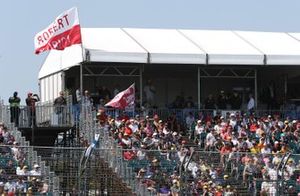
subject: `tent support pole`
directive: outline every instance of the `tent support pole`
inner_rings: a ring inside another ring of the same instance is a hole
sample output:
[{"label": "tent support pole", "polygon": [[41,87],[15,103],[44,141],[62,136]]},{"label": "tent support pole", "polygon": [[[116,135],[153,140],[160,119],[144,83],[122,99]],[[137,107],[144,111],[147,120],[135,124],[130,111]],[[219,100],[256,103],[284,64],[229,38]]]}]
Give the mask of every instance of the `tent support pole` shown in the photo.
[{"label": "tent support pole", "polygon": [[197,84],[198,90],[197,88],[198,98],[198,110],[200,110],[201,106],[201,96],[200,89],[201,91],[200,87],[201,89],[201,85],[200,81],[201,83],[200,76],[201,78],[200,71],[200,67],[198,64],[197,68],[198,70],[197,79],[198,83],[197,81],[198,86]]},{"label": "tent support pole", "polygon": [[139,80],[140,86],[139,84],[140,88],[140,107],[142,107],[143,103],[143,65],[140,65],[139,73],[140,71],[139,75],[140,75]]},{"label": "tent support pole", "polygon": [[83,93],[83,61],[80,65],[80,92],[82,96]]},{"label": "tent support pole", "polygon": [[258,97],[257,92],[257,69],[255,69],[255,79],[254,77],[255,82],[254,80],[255,84],[254,83],[255,87],[254,85],[255,90],[255,109],[257,109],[257,100],[258,102],[257,97]]}]

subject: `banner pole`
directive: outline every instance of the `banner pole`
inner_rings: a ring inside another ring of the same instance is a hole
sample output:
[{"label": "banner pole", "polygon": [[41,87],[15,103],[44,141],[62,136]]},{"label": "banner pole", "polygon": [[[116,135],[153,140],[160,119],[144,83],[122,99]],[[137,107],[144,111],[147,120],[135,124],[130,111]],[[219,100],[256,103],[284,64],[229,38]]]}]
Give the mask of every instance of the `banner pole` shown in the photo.
[{"label": "banner pole", "polygon": [[76,7],[77,13],[77,15],[80,26],[81,43],[82,57],[82,62],[80,64],[80,92],[82,96],[83,94],[83,67],[84,63],[87,59],[85,58],[86,56],[85,50],[83,44],[81,29],[81,25],[79,16],[79,12],[77,8]]}]

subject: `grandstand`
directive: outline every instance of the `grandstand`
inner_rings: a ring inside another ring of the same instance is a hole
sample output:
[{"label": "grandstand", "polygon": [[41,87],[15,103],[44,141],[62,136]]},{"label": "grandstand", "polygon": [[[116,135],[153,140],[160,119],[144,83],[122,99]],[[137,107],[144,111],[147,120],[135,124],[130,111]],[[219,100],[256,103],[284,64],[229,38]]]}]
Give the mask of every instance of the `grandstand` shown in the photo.
[{"label": "grandstand", "polygon": [[[203,137],[201,133],[195,132],[193,138],[190,130],[184,125],[180,128],[167,129],[162,122],[169,123],[170,118],[162,118],[157,115],[149,116],[137,115],[128,113],[128,120],[124,121],[125,116],[108,117],[104,122],[98,119],[97,112],[90,107],[83,108],[88,114],[85,119],[81,119],[79,126],[81,137],[76,139],[73,143],[69,141],[69,147],[63,142],[54,147],[30,146],[15,128],[9,127],[12,133],[20,144],[20,148],[30,155],[26,157],[26,165],[32,166],[36,164],[40,165],[44,182],[49,186],[48,193],[55,195],[77,195],[166,195],[170,194],[187,195],[193,194],[197,195],[210,192],[217,194],[223,193],[240,195],[259,194],[263,191],[271,191],[275,194],[283,195],[293,191],[299,193],[299,143],[287,142],[288,148],[283,147],[286,142],[282,141],[281,149],[275,152],[275,146],[271,146],[273,152],[264,151],[260,140],[259,133],[248,132],[249,135],[244,138],[246,143],[249,136],[254,137],[250,140],[253,147],[235,144],[234,135],[229,139],[222,135],[222,130],[216,137],[222,137],[214,143],[213,149],[207,149],[208,139],[206,134],[203,146],[200,141]],[[80,161],[85,153],[86,148],[96,133],[100,135],[99,143],[86,161]],[[11,125],[7,120],[9,115],[7,107],[1,106],[1,119],[6,125]],[[238,120],[249,121],[255,119],[261,122],[263,117],[249,115]],[[285,123],[279,115],[275,116],[269,121],[264,118],[264,122],[273,122],[278,121],[280,125]],[[294,133],[298,132],[300,125],[293,121],[289,121]],[[217,123],[210,126],[218,125],[217,121],[202,120],[201,126],[206,126],[212,123]],[[178,124],[184,123],[185,119],[180,118],[180,112],[176,117]],[[132,131],[135,123],[139,125],[144,129]],[[108,114],[121,113],[118,111],[107,110]],[[249,166],[252,170],[251,175],[246,172]],[[1,158],[3,163],[10,155]],[[234,121],[230,114],[227,121]],[[148,114],[154,114],[158,110],[154,110]],[[224,121],[222,126],[228,128]],[[230,142],[231,148],[226,150]],[[243,134],[242,129],[239,134]],[[15,175],[17,180],[19,175]]]},{"label": "grandstand", "polygon": [[[300,191],[300,112],[298,102],[299,92],[294,90],[299,83],[300,37],[298,33],[280,33],[223,31],[136,29],[82,29],[83,47],[73,46],[61,51],[51,51],[42,66],[39,74],[41,102],[36,105],[34,118],[30,117],[27,106],[21,107],[18,128],[9,121],[9,107],[1,104],[0,121],[8,128],[1,131],[4,139],[0,146],[4,154],[0,161],[1,171],[14,171],[14,175],[4,175],[0,182],[0,192],[17,192],[16,188],[7,191],[8,187],[15,187],[17,183],[23,183],[22,193],[32,194],[41,193],[51,195],[155,195],[295,195]],[[123,111],[110,108],[103,108],[103,103],[108,99],[100,93],[124,89],[134,82],[136,83],[136,107]],[[225,91],[229,101],[231,91],[238,94],[241,101],[237,108],[233,101],[220,105],[219,100],[209,108],[205,98],[210,94],[216,95]],[[144,91],[152,79],[156,89],[156,100],[149,100]],[[68,105],[54,106],[53,101],[61,91],[65,91]],[[247,97],[249,93],[254,94],[255,106],[250,111],[247,107]],[[78,89],[83,101],[76,103]],[[9,162],[11,170],[4,169]],[[269,92],[269,97],[265,98],[265,91]],[[24,170],[27,175],[19,175]]]}]

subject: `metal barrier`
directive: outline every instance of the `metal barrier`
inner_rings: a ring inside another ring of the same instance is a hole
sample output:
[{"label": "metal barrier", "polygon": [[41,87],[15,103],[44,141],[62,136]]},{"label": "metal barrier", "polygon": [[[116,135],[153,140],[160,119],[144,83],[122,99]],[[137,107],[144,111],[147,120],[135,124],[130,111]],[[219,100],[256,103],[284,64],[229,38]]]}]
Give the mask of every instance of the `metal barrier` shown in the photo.
[{"label": "metal barrier", "polygon": [[[114,118],[121,117],[125,115],[129,117],[134,117],[137,115],[144,118],[148,115],[151,119],[155,114],[161,119],[165,120],[170,117],[175,117],[181,122],[185,122],[186,117],[191,113],[196,119],[209,116],[214,116],[218,113],[226,118],[229,117],[230,113],[246,114],[249,115],[250,113],[246,111],[240,110],[216,110],[200,109],[200,110],[192,108],[175,109],[169,108],[147,109],[141,109],[123,110],[119,110],[111,108],[106,108],[106,113]],[[258,109],[252,112],[255,116],[260,117],[271,115],[273,116],[275,115],[285,120],[288,116],[290,119],[300,119],[300,109],[293,109],[287,110],[289,109],[277,110],[266,110]]]},{"label": "metal barrier", "polygon": [[[29,144],[21,134],[15,126],[15,124],[10,122],[10,112],[8,107],[4,106],[3,101],[0,101],[0,120],[7,127],[10,134],[14,137],[14,141],[19,144],[9,145],[1,145],[0,148],[1,149],[0,166],[2,172],[0,176],[1,182],[5,184],[6,180],[10,182],[21,180],[17,183],[22,183],[24,187],[20,185],[17,193],[22,195],[27,193],[32,194],[36,194],[37,192],[50,195],[59,195],[59,184],[58,179],[52,171],[51,173],[49,166],[46,166],[45,162],[41,160],[41,157],[37,155],[37,153]],[[19,172],[25,164],[29,169],[33,169],[36,164],[40,167],[39,174],[33,173],[26,173],[20,174]],[[12,164],[8,172],[8,174],[6,170],[8,169],[7,164]]]},{"label": "metal barrier", "polygon": [[58,107],[54,106],[48,106],[44,105],[44,106],[28,107],[25,106],[20,108],[19,121],[19,127],[32,127],[32,125],[39,127],[46,127],[50,126],[63,127],[70,127],[74,125],[74,122],[72,116],[72,110],[71,106],[62,106]]},{"label": "metal barrier", "polygon": [[[180,193],[185,194],[193,193],[202,194],[205,192],[215,192],[218,186],[218,191],[238,193],[240,195],[289,195],[292,190],[296,193],[300,191],[300,185],[296,180],[300,175],[300,161],[299,163],[300,155],[278,154],[255,154],[239,152],[234,152],[227,154],[221,154],[217,152],[212,152],[196,151],[191,153],[191,155],[183,169],[184,176],[181,180],[182,188]],[[194,185],[198,186],[198,190]],[[187,178],[186,176],[192,176]]]}]

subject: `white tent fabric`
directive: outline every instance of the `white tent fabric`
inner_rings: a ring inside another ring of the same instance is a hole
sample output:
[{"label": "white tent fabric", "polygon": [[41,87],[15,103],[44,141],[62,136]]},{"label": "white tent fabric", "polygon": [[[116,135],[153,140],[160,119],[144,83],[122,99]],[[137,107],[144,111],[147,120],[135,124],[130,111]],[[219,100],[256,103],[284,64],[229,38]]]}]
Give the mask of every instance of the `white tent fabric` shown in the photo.
[{"label": "white tent fabric", "polygon": [[237,31],[236,33],[252,44],[266,55],[266,65],[295,65],[300,64],[300,42],[292,37],[288,33],[270,32],[257,32],[241,31]]},{"label": "white tent fabric", "polygon": [[64,70],[77,65],[81,62],[83,61],[82,49],[81,45],[74,45],[70,47],[69,47],[62,51],[60,50],[51,50],[45,60],[39,72],[38,79],[42,78],[54,73]]},{"label": "white tent fabric", "polygon": [[82,28],[82,37],[83,47],[89,50],[90,54],[90,61],[101,62],[126,62],[143,63],[147,63],[148,56],[146,51],[137,43],[121,29],[117,28]]},{"label": "white tent fabric", "polygon": [[206,60],[205,53],[198,47],[183,36],[176,30],[166,29],[123,29],[127,32],[148,51],[150,56],[150,63],[159,63],[182,64],[204,64]]},{"label": "white tent fabric", "polygon": [[238,36],[232,31],[224,31],[218,30],[220,31],[206,30],[180,30],[182,33],[195,43],[201,48],[208,54],[208,64],[244,64],[249,65],[247,64],[258,65],[263,64],[264,59],[264,55],[252,46]]},{"label": "white tent fabric", "polygon": [[[189,64],[236,65],[261,65],[265,64],[272,65],[300,65],[300,33],[249,32],[245,31],[191,30],[159,29],[113,28],[82,28],[82,35],[84,51],[88,51],[90,55],[89,61],[94,62],[117,62],[136,63]],[[83,61],[81,45],[76,45],[65,49],[64,51],[58,51],[52,50],[49,54],[41,68],[39,74],[39,79],[77,65]]]}]

